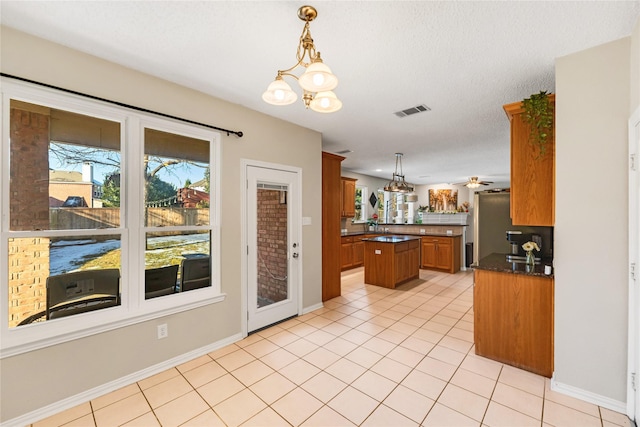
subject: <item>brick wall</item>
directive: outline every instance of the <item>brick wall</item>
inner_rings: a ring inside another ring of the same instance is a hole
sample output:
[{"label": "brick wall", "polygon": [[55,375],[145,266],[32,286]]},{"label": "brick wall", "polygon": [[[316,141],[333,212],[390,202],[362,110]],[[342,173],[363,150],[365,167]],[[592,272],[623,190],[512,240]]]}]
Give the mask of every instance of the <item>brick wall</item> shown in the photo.
[{"label": "brick wall", "polygon": [[287,298],[287,280],[280,280],[288,275],[287,266],[287,203],[281,203],[281,191],[258,189],[257,196],[258,213],[257,217],[258,237],[258,297],[273,302],[277,302]]},{"label": "brick wall", "polygon": [[[47,109],[40,108],[35,111],[11,108],[10,119],[10,136],[11,140],[10,163],[10,230],[21,230],[49,229],[49,201],[48,188],[49,168],[48,159],[49,127],[50,121]],[[49,272],[49,240],[45,238],[20,238],[9,240],[9,326],[15,326],[23,319],[36,312],[44,310],[45,302],[45,285]]]}]

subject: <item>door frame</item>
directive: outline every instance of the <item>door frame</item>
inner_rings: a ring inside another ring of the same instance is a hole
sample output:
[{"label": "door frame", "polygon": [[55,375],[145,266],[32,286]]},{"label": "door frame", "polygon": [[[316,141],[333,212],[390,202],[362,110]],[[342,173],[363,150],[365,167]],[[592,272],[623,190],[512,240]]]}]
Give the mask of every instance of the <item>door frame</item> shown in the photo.
[{"label": "door frame", "polygon": [[629,121],[629,225],[629,300],[628,305],[629,309],[628,330],[628,369],[627,392],[627,415],[637,423],[640,419],[640,392],[638,391],[640,379],[640,341],[638,337],[640,330],[640,216],[640,107],[635,110]]},{"label": "door frame", "polygon": [[248,176],[247,171],[248,167],[254,167],[277,170],[295,173],[297,181],[297,187],[296,194],[292,194],[292,198],[296,203],[291,204],[291,215],[300,219],[298,223],[296,231],[299,237],[299,244],[298,251],[299,255],[298,262],[292,263],[291,269],[296,269],[297,283],[291,283],[291,286],[296,286],[297,290],[297,299],[296,303],[298,315],[302,314],[303,307],[302,303],[303,299],[302,274],[303,270],[304,248],[302,233],[302,169],[298,167],[243,158],[241,158],[241,167],[240,191],[241,199],[241,284],[241,327],[242,337],[248,336],[248,247],[248,219],[247,215],[248,201]]}]

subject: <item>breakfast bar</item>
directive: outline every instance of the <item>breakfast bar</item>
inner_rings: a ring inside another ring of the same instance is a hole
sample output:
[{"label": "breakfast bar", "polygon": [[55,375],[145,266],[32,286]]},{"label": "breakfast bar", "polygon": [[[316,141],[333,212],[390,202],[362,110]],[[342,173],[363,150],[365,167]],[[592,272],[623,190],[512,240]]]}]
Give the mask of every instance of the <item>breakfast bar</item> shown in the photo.
[{"label": "breakfast bar", "polygon": [[364,254],[364,269],[365,283],[390,288],[394,288],[400,284],[419,277],[420,247],[420,237],[410,236],[384,235],[367,239],[363,239],[365,243]]}]

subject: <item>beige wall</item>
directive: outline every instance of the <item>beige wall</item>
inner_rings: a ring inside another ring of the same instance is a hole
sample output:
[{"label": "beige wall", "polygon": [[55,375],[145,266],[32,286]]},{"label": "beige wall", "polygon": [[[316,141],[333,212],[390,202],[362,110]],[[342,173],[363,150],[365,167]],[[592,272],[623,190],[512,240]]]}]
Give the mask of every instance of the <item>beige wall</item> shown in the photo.
[{"label": "beige wall", "polygon": [[[556,213],[555,236],[555,380],[559,385],[572,387],[582,392],[617,402],[626,402],[628,294],[628,227],[627,142],[631,81],[631,52],[632,38],[628,37],[557,59],[556,66],[556,144]],[[636,30],[633,43],[638,43]]]},{"label": "beige wall", "polygon": [[631,77],[630,81],[631,85],[630,112],[633,113],[640,105],[640,19],[639,19],[631,36]]},{"label": "beige wall", "polygon": [[[222,188],[221,239],[222,243],[221,288],[227,296],[224,302],[173,315],[0,360],[0,423],[202,347],[241,332],[241,226],[240,173],[241,159],[245,158],[294,166],[302,168],[302,216],[312,217],[312,225],[302,228],[303,267],[303,307],[310,307],[321,303],[321,205],[317,195],[321,193],[321,134],[212,97],[96,58],[7,28],[2,26],[0,51],[2,72],[221,127],[244,131],[243,139],[222,134]],[[156,338],[156,325],[165,322],[169,324],[170,336],[160,342]]]}]

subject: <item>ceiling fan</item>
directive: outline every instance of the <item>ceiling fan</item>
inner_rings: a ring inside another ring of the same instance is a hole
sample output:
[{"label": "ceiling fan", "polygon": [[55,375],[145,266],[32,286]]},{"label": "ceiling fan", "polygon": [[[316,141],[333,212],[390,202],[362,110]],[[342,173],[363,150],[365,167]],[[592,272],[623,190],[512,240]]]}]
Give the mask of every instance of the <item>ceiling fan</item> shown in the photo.
[{"label": "ceiling fan", "polygon": [[466,182],[453,184],[456,185],[464,185],[469,188],[477,188],[482,185],[488,185],[494,183],[490,181],[479,181],[478,176],[473,176],[475,177],[470,177],[470,179]]}]

